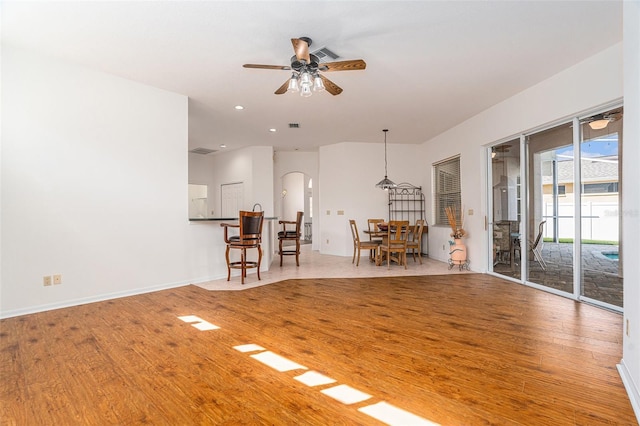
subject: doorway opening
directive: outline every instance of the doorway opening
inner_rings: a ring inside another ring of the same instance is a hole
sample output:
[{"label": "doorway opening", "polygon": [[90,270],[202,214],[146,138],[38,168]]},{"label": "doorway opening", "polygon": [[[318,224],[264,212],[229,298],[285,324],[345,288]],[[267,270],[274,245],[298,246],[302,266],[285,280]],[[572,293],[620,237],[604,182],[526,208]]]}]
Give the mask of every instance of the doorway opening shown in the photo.
[{"label": "doorway opening", "polygon": [[303,226],[303,234],[301,240],[301,244],[310,244],[312,241],[312,223],[313,219],[312,214],[312,195],[313,183],[311,177],[301,172],[291,172],[286,174],[282,178],[281,206],[282,218],[285,220],[295,220],[298,211],[304,211]]}]

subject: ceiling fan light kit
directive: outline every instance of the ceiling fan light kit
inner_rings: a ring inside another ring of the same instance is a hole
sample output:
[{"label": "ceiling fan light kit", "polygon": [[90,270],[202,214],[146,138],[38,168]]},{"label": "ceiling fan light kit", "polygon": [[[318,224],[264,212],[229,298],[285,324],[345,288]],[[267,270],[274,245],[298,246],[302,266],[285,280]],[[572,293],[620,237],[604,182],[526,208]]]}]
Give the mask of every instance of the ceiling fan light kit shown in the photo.
[{"label": "ceiling fan light kit", "polygon": [[610,121],[609,119],[599,119],[601,120],[596,120],[589,123],[589,126],[594,130],[599,130],[603,129],[607,127]]},{"label": "ceiling fan light kit", "polygon": [[[291,57],[290,66],[250,64],[244,64],[243,67],[250,68],[280,70],[292,70],[291,78],[274,92],[278,95],[290,92],[297,92],[303,97],[309,97],[315,92],[321,92],[325,90],[335,96],[341,93],[344,90],[330,80],[320,74],[321,72],[357,70],[362,70],[366,68],[366,64],[362,59],[343,61],[321,63],[319,57],[309,53],[309,47],[312,43],[311,39],[307,37],[302,37],[295,39],[291,39],[295,55]],[[334,58],[337,56],[326,56]]]}]

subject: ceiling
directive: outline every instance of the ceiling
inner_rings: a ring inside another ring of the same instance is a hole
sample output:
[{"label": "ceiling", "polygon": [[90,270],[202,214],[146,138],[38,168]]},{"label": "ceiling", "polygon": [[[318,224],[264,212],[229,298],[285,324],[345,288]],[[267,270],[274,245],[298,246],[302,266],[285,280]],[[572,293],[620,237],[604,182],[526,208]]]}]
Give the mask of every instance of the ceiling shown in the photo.
[{"label": "ceiling", "polygon": [[[277,150],[316,150],[318,146],[342,142],[384,142],[382,128],[389,128],[388,143],[422,143],[491,106],[622,40],[622,1],[210,1],[138,2],[120,1],[46,2],[2,1],[2,43],[40,52],[189,97],[189,149],[200,147],[218,150],[222,143],[230,150],[252,145],[271,145]],[[326,92],[303,98],[295,94],[274,95],[274,91],[290,77],[289,71],[242,68],[245,63],[288,65],[293,52],[290,39],[304,36],[312,38],[311,52],[324,46],[341,56],[336,60],[363,59],[368,64],[366,70],[324,73],[345,92],[335,97]],[[299,129],[289,129],[289,123],[299,123]],[[243,111],[234,110],[234,105],[244,105]]]}]

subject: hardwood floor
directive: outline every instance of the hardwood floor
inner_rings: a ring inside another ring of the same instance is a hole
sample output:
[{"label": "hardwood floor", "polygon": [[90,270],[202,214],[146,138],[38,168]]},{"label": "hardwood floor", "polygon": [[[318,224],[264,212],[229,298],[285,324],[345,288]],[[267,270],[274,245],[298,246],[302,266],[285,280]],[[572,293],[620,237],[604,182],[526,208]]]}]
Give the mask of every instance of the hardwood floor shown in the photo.
[{"label": "hardwood floor", "polygon": [[[622,317],[614,313],[479,273],[410,277],[295,279],[240,291],[211,291],[191,286],[2,320],[0,324],[0,423],[17,425],[188,424],[372,424],[384,424],[364,412],[389,404],[410,416],[443,425],[567,425],[638,424],[615,366],[621,359]],[[371,397],[348,404],[322,392],[344,384]],[[294,379],[313,370],[336,382],[312,386]],[[281,356],[300,365],[276,369],[258,360]],[[220,328],[200,331],[195,325],[208,323]],[[264,348],[242,351],[235,347],[251,344]],[[406,424],[397,411],[390,415],[399,424]],[[181,320],[184,315],[195,315],[206,323],[193,319]]]}]

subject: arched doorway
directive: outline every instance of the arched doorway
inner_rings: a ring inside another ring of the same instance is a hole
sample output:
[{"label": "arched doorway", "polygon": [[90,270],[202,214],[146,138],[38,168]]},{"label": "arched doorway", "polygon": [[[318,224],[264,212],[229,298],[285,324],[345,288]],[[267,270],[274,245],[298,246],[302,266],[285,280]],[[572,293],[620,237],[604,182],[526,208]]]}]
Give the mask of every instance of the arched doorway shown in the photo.
[{"label": "arched doorway", "polygon": [[281,206],[282,218],[286,220],[291,220],[295,219],[297,211],[304,211],[304,229],[302,239],[304,243],[311,243],[312,239],[312,187],[313,183],[311,178],[305,174],[300,172],[292,172],[285,174],[282,178]]}]

